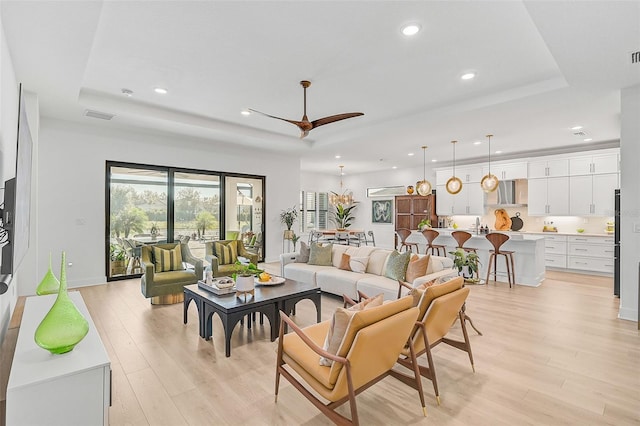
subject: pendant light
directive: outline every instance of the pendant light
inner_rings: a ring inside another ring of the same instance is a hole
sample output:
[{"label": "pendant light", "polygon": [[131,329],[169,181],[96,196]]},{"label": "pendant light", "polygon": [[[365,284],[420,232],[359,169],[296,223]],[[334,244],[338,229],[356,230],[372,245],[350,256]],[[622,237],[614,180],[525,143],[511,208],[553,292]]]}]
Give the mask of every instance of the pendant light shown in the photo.
[{"label": "pendant light", "polygon": [[348,206],[354,202],[353,198],[353,194],[348,190],[343,190],[343,178],[342,178],[344,174],[343,170],[344,166],[340,164],[340,194],[332,191],[329,197],[329,201],[331,205],[336,206],[341,205]]},{"label": "pendant light", "polygon": [[419,195],[424,196],[432,194],[432,187],[430,182],[426,180],[426,152],[427,146],[422,146],[423,152],[423,180],[416,182],[416,190]]},{"label": "pendant light", "polygon": [[457,141],[451,141],[453,148],[453,172],[452,177],[447,180],[446,185],[446,191],[453,195],[458,194],[461,190],[463,185],[461,180],[455,175],[455,148]]},{"label": "pendant light", "polygon": [[488,138],[489,151],[488,166],[488,173],[482,179],[480,184],[483,190],[488,193],[496,190],[498,186],[499,181],[497,177],[491,173],[490,167],[491,165],[491,147],[490,143],[492,135],[490,134],[485,136]]}]

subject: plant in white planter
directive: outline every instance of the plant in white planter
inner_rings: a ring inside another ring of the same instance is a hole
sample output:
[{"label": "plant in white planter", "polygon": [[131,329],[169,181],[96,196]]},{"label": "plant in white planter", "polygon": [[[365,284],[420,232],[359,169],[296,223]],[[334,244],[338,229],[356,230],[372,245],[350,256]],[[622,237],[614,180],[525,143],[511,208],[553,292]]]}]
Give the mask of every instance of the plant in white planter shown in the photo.
[{"label": "plant in white planter", "polygon": [[473,252],[466,252],[461,249],[456,249],[458,250],[448,253],[453,255],[453,259],[454,267],[458,269],[458,274],[463,276],[465,278],[472,278],[474,274],[477,274],[480,263],[479,258],[477,254]]},{"label": "plant in white planter", "polygon": [[249,292],[255,288],[254,281],[255,276],[265,271],[259,269],[254,263],[243,264],[239,261],[236,261],[237,272],[233,276],[236,283],[236,290],[239,292]]}]

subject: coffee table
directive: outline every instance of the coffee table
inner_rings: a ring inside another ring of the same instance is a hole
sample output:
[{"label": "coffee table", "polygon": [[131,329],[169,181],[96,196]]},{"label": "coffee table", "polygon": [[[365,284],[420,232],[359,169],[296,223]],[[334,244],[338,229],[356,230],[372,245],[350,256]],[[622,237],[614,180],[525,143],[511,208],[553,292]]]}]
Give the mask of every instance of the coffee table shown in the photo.
[{"label": "coffee table", "polygon": [[208,341],[212,335],[212,322],[213,314],[218,314],[222,321],[225,337],[225,355],[229,358],[231,351],[230,342],[232,333],[237,323],[247,315],[258,312],[268,317],[271,330],[270,337],[272,342],[277,338],[279,331],[279,318],[278,311],[281,310],[290,316],[297,302],[309,298],[316,305],[317,322],[320,322],[321,308],[321,290],[316,286],[287,279],[283,284],[271,286],[256,286],[254,296],[248,295],[245,302],[244,296],[236,298],[235,293],[224,295],[217,295],[201,288],[196,284],[185,286],[183,307],[184,311],[184,324],[187,324],[187,313],[190,302],[193,301],[197,308],[199,316],[199,336]]}]

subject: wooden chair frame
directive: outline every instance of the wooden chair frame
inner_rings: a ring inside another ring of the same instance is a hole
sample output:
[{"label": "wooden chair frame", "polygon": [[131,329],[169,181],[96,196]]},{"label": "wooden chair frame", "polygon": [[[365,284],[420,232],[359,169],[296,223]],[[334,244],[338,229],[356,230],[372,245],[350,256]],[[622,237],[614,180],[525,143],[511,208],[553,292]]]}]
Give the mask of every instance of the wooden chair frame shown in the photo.
[{"label": "wooden chair frame", "polygon": [[[280,322],[275,383],[275,402],[277,403],[280,379],[281,374],[318,409],[333,422],[337,425],[359,425],[359,421],[355,396],[359,394],[392,373],[392,369],[371,380],[356,390],[353,384],[349,359],[331,354],[315,344],[284,312],[280,311]],[[348,391],[348,395],[338,400],[325,404],[314,395],[287,370],[283,358],[283,339],[285,326],[289,326],[307,346],[320,356],[342,364],[346,372]],[[409,347],[410,351],[410,357],[413,361],[414,381],[411,386],[418,391],[424,415],[427,415],[426,409],[416,354],[412,342]],[[349,401],[351,416],[351,420],[335,411],[336,408]],[[407,375],[402,381],[406,380]]]}]

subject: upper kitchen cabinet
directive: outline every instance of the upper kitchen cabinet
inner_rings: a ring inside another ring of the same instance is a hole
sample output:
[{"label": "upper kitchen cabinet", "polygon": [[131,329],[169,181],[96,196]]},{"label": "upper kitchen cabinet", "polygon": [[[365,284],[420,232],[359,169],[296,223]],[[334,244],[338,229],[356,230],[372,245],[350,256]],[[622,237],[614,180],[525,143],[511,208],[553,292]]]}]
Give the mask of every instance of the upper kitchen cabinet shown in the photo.
[{"label": "upper kitchen cabinet", "polygon": [[618,176],[615,172],[608,174],[602,174],[570,177],[570,187],[569,191],[570,199],[570,214],[576,216],[614,216],[614,190],[617,188]]},{"label": "upper kitchen cabinet", "polygon": [[605,154],[571,158],[569,161],[569,170],[571,176],[589,175],[598,174],[619,173],[619,163],[618,154],[614,153],[609,154]]},{"label": "upper kitchen cabinet", "polygon": [[463,184],[462,190],[457,194],[453,195],[447,192],[445,185],[439,185],[436,187],[437,203],[436,207],[438,215],[444,216],[457,215],[483,215],[485,212],[485,194],[478,183],[473,183],[469,184]]},{"label": "upper kitchen cabinet", "polygon": [[549,215],[560,216],[569,214],[569,201],[568,197],[569,189],[569,177],[552,177],[550,178],[528,179],[528,214],[531,216],[545,216]]},{"label": "upper kitchen cabinet", "polygon": [[[500,180],[504,180],[527,179],[527,162],[517,162],[515,163],[496,163],[491,165],[491,173],[496,176]],[[483,176],[489,172],[489,167],[485,165],[482,169]]]},{"label": "upper kitchen cabinet", "polygon": [[531,179],[547,177],[562,177],[569,176],[569,159],[559,159],[557,160],[550,160],[532,161],[528,163],[528,178]]},{"label": "upper kitchen cabinet", "polygon": [[[483,175],[481,165],[469,167],[456,167],[455,173],[458,178],[464,183],[469,183],[480,182]],[[446,169],[442,169],[436,170],[436,185],[445,185],[449,178],[453,176],[453,168],[448,168]]]}]

